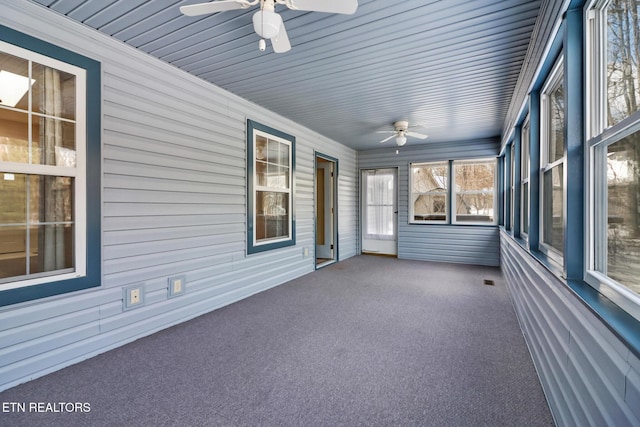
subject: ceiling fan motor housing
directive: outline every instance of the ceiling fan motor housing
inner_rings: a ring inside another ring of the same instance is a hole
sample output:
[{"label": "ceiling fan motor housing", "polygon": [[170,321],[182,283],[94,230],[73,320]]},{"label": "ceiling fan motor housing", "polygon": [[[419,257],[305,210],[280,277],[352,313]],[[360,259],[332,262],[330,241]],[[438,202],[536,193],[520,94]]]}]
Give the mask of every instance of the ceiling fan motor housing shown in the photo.
[{"label": "ceiling fan motor housing", "polygon": [[408,121],[397,121],[394,123],[394,127],[397,132],[406,132],[408,129],[409,124]]}]

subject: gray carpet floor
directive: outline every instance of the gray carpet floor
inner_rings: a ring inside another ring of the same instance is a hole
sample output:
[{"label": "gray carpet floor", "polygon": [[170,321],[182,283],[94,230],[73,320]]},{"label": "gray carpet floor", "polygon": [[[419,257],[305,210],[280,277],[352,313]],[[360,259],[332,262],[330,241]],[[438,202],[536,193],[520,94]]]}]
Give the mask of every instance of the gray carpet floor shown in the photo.
[{"label": "gray carpet floor", "polygon": [[[551,426],[553,422],[499,269],[495,268],[434,263],[369,256],[358,256],[322,269],[262,293],[51,374],[0,393],[0,402],[89,402],[91,412],[66,414],[0,413],[0,426],[13,426],[387,426]],[[495,280],[495,286],[483,285],[483,279]]]}]

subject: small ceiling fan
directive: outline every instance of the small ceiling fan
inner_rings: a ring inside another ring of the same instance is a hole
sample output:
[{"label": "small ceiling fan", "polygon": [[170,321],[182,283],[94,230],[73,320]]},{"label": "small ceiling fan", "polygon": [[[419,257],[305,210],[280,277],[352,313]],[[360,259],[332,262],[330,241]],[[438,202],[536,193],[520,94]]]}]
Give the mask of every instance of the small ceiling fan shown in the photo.
[{"label": "small ceiling fan", "polygon": [[270,39],[275,53],[283,53],[289,51],[291,47],[282,18],[275,11],[276,4],[282,4],[290,9],[304,11],[313,11],[343,14],[353,14],[357,10],[358,4],[357,0],[218,0],[205,3],[181,6],[179,11],[188,16],[196,16],[237,9],[246,9],[259,3],[260,10],[253,15],[253,24],[255,32],[260,36],[259,47],[260,51],[264,51],[266,47],[265,39]]},{"label": "small ceiling fan", "polygon": [[409,125],[408,121],[397,121],[393,123],[394,131],[378,131],[378,133],[392,133],[392,135],[379,142],[384,143],[394,138],[397,145],[401,146],[405,145],[407,141],[407,137],[412,137],[420,139],[426,139],[429,135],[422,134],[417,132],[409,131]]}]

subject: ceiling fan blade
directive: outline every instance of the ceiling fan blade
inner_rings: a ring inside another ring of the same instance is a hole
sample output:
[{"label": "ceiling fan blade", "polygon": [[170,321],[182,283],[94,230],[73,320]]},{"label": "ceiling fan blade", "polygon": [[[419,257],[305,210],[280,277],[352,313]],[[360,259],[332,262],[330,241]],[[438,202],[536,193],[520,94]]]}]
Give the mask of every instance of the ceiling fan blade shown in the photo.
[{"label": "ceiling fan blade", "polygon": [[278,34],[274,37],[270,39],[275,53],[283,53],[288,51],[292,48],[285,28],[284,23],[281,24]]},{"label": "ceiling fan blade", "polygon": [[392,139],[396,136],[394,131],[394,135],[392,135],[386,138],[381,141],[380,142],[380,143],[384,143]]},{"label": "ceiling fan blade", "polygon": [[411,131],[409,131],[405,133],[405,135],[416,138],[420,139],[424,139],[428,138],[428,135],[423,134]]},{"label": "ceiling fan blade", "polygon": [[394,131],[388,130],[386,131],[376,131],[376,133],[390,133],[394,134],[398,132]]},{"label": "ceiling fan blade", "polygon": [[213,2],[181,6],[180,9],[181,13],[187,16],[196,16],[214,13],[222,11],[246,8],[250,7],[249,6],[248,2],[243,0],[218,0]]},{"label": "ceiling fan blade", "polygon": [[295,10],[312,11],[343,14],[352,14],[356,12],[358,5],[358,0],[288,0],[286,3],[288,7]]}]

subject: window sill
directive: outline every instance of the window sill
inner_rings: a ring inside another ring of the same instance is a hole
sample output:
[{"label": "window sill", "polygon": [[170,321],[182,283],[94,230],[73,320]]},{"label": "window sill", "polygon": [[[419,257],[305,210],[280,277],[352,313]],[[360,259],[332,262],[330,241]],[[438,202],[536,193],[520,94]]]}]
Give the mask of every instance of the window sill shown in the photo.
[{"label": "window sill", "polygon": [[506,238],[510,238],[532,257],[536,261],[548,271],[559,279],[610,331],[620,339],[635,356],[640,358],[640,321],[632,316],[586,282],[578,280],[567,280],[564,276],[562,270],[555,262],[548,260],[542,252],[529,250],[526,240],[516,238],[501,227],[502,234]]},{"label": "window sill", "polygon": [[491,227],[497,228],[499,224],[495,223],[469,222],[454,222],[452,223],[440,221],[409,221],[408,224],[411,225],[434,225],[462,227],[470,226]]}]

